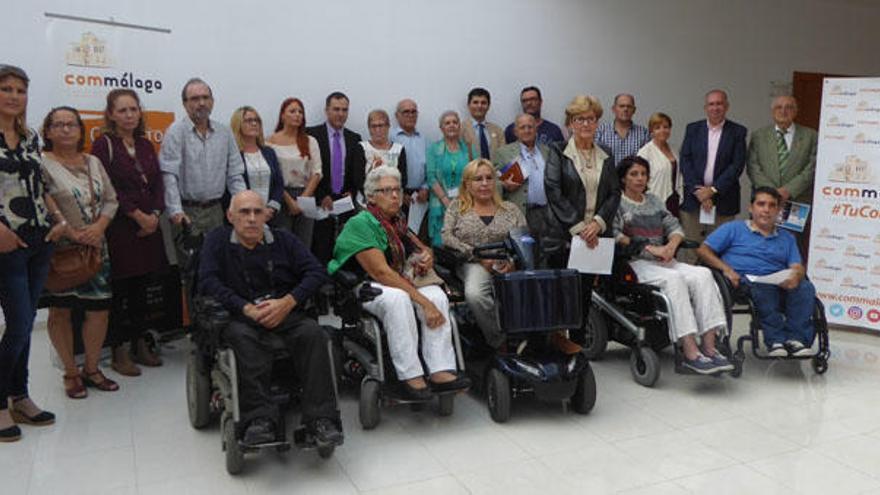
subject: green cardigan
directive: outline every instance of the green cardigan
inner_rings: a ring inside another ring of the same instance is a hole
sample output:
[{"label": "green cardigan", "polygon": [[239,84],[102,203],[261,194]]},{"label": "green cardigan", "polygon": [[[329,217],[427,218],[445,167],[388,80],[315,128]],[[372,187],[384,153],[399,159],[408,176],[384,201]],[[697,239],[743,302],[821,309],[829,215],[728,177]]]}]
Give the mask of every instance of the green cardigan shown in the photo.
[{"label": "green cardigan", "polygon": [[368,211],[362,211],[348,220],[336,240],[333,252],[333,258],[328,265],[328,272],[332,275],[346,264],[350,258],[360,252],[374,247],[384,253],[388,246],[388,241],[386,233],[378,220]]}]

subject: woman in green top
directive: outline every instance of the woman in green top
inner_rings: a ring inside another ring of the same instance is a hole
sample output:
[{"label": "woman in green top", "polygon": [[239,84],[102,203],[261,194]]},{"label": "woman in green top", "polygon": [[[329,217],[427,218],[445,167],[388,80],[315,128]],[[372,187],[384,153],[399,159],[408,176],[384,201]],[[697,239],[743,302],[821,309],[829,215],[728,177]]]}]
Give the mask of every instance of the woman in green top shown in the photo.
[{"label": "woman in green top", "polygon": [[460,120],[458,114],[450,110],[443,113],[438,121],[444,138],[429,146],[426,159],[426,173],[430,194],[428,217],[429,234],[433,245],[438,246],[442,245],[442,237],[441,232],[446,208],[458,195],[458,189],[464,168],[472,160],[472,152],[469,145],[460,137]]},{"label": "woman in green top", "polygon": [[[402,197],[399,170],[389,167],[378,167],[369,173],[364,188],[368,204],[366,210],[349,219],[336,241],[332,260],[328,271],[332,274],[342,268],[366,274],[372,285],[381,289],[382,293],[373,300],[363,304],[364,309],[376,316],[382,323],[386,333],[391,358],[402,386],[401,393],[407,399],[423,400],[431,397],[431,391],[446,391],[463,389],[469,387],[469,380],[456,374],[456,360],[452,341],[448,310],[448,300],[443,289],[436,285],[416,287],[407,268],[411,267],[415,275],[426,274],[433,266],[433,256],[431,250],[417,239],[414,233],[408,231],[405,217],[400,211]],[[426,373],[419,358],[419,341],[422,355],[429,375],[430,389],[425,379]],[[421,323],[421,340],[419,336],[413,305]]]}]

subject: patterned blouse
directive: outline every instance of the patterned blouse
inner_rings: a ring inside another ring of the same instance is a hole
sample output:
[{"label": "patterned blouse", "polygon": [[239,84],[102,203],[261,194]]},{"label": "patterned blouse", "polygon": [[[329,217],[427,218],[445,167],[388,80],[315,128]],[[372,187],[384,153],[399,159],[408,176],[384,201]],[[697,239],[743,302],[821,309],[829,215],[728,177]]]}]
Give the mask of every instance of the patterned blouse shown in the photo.
[{"label": "patterned blouse", "polygon": [[28,130],[27,135],[22,137],[16,149],[10,149],[4,136],[0,132],[0,222],[21,236],[26,231],[46,231],[50,226],[47,209],[43,197],[45,188],[41,171],[41,160],[38,136],[33,130]]},{"label": "patterned blouse", "polygon": [[466,255],[472,261],[473,248],[483,244],[502,241],[513,228],[526,226],[526,220],[524,214],[515,204],[505,201],[498,207],[492,221],[487,225],[479,215],[472,209],[460,214],[460,202],[458,198],[450,203],[446,211],[442,231],[443,244]]},{"label": "patterned blouse", "polygon": [[[84,227],[94,222],[100,214],[112,219],[117,211],[118,203],[115,190],[100,160],[92,155],[84,154],[89,171],[75,171],[70,169],[48,156],[43,157],[43,173],[45,177],[47,190],[52,195],[65,219],[72,228]],[[89,185],[89,173],[90,171],[94,192],[97,200],[94,207],[94,215],[91,207],[92,197]]]}]

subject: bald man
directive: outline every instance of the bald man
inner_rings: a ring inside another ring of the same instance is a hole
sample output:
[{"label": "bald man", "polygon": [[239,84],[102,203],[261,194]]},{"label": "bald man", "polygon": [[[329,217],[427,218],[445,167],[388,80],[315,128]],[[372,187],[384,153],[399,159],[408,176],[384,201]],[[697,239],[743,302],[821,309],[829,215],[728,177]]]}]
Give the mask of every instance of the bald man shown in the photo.
[{"label": "bald man", "polygon": [[326,270],[302,243],[290,232],[269,228],[266,224],[268,210],[258,193],[247,190],[234,195],[226,215],[232,226],[221,226],[210,232],[204,242],[199,266],[200,294],[216,299],[233,317],[223,336],[224,341],[236,352],[239,380],[239,403],[246,444],[253,445],[280,440],[286,436],[278,409],[272,401],[269,388],[272,374],[272,339],[281,339],[292,357],[299,382],[303,386],[301,420],[319,445],[339,445],[343,440],[332,375],[327,335],[316,322],[302,311],[305,303],[327,280]]},{"label": "bald man", "polygon": [[[811,203],[816,162],[817,148],[817,134],[815,130],[793,123],[798,111],[796,98],[790,96],[778,96],[771,101],[771,111],[773,124],[755,131],[751,136],[748,153],[747,172],[754,188],[766,186],[776,189],[784,202],[788,200],[801,203]],[[802,257],[806,258],[809,231],[806,227],[804,232],[796,235]]]}]

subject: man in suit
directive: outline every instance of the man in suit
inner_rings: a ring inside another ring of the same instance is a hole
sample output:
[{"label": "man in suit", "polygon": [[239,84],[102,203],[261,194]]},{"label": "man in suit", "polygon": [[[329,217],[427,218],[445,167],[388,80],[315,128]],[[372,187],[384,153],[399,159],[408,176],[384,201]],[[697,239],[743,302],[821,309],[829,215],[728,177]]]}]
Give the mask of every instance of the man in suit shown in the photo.
[{"label": "man in suit", "polygon": [[505,144],[503,129],[495,124],[485,120],[491,104],[491,97],[489,91],[480,87],[472,89],[468,94],[467,104],[470,117],[464,119],[461,125],[461,136],[472,148],[475,156],[491,160],[496,150]]},{"label": "man in suit", "polygon": [[528,114],[520,114],[514,122],[517,140],[498,149],[493,164],[499,170],[517,163],[523,174],[525,180],[521,183],[509,179],[500,181],[503,198],[516,204],[525,214],[529,229],[535,239],[542,239],[546,220],[547,199],[544,189],[544,173],[549,151],[545,144],[537,142],[537,125],[534,117]]},{"label": "man in suit", "polygon": [[[366,161],[363,149],[359,144],[362,139],[360,135],[344,127],[348,117],[349,107],[349,98],[341,92],[332,92],[325,100],[326,123],[306,128],[306,133],[315,138],[318,143],[322,161],[322,177],[314,194],[324,209],[331,210],[335,200],[348,196],[354,201],[358,193],[363,187],[365,177]],[[338,219],[339,227],[355,212],[349,212],[336,219],[332,217],[315,223],[313,238],[312,250],[322,263],[326,264],[331,260]]]},{"label": "man in suit", "polygon": [[[717,226],[734,218],[740,211],[740,189],[739,178],[745,168],[746,154],[746,128],[725,118],[730,105],[725,91],[715,88],[706,94],[704,108],[707,118],[688,124],[680,152],[680,167],[684,182],[683,200],[680,213],[682,226],[688,239],[702,242]],[[700,209],[714,217],[713,221],[704,225],[700,221]],[[696,262],[696,253],[684,252],[683,261]]]},{"label": "man in suit", "polygon": [[[797,114],[797,102],[793,96],[778,96],[771,102],[771,110],[774,124],[755,131],[750,138],[748,158],[747,172],[754,188],[765,186],[773,187],[779,192],[783,203],[789,200],[800,203],[811,203],[816,162],[817,146],[817,133],[813,129],[793,124]],[[802,258],[806,259],[809,236],[809,222],[803,232],[796,235]]]}]

